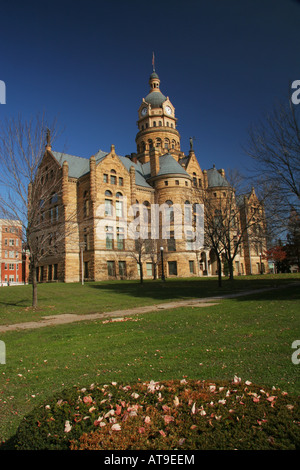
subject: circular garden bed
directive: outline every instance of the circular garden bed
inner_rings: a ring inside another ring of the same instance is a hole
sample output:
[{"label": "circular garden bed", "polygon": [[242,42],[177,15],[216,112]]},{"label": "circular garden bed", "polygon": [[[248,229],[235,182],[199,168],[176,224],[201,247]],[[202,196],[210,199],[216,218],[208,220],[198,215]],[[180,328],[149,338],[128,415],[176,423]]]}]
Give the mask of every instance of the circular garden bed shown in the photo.
[{"label": "circular garden bed", "polygon": [[76,387],[62,392],[46,403],[39,406],[23,419],[13,440],[13,448],[21,450],[56,449],[67,450],[89,449],[102,450],[194,450],[198,449],[217,450],[264,450],[268,449],[295,450],[300,448],[299,405],[299,397],[294,397],[279,389],[267,389],[235,377],[232,382],[221,382],[194,380],[153,381],[130,384],[111,383],[107,384],[93,384],[86,388],[80,389]]}]

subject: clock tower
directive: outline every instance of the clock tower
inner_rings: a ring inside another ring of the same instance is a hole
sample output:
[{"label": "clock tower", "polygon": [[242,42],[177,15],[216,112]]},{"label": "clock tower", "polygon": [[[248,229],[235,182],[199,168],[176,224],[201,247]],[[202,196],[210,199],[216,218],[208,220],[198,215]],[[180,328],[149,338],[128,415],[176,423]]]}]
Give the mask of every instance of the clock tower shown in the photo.
[{"label": "clock tower", "polygon": [[136,136],[137,153],[137,157],[140,162],[144,163],[150,160],[150,149],[155,148],[160,155],[171,153],[177,160],[182,154],[180,147],[180,135],[176,128],[177,120],[175,117],[175,109],[168,97],[164,96],[160,90],[160,79],[154,70],[149,79],[150,90],[147,96],[143,99],[138,111],[138,119],[137,123],[139,131]]}]

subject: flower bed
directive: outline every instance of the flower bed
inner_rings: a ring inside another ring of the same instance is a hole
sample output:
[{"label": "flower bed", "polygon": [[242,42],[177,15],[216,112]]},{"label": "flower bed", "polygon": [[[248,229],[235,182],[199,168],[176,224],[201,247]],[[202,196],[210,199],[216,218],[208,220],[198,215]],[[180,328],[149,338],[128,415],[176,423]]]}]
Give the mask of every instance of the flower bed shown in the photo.
[{"label": "flower bed", "polygon": [[144,450],[242,449],[300,449],[299,398],[293,397],[278,389],[268,390],[235,377],[232,382],[220,382],[192,380],[148,382],[125,385],[115,383],[100,385],[93,384],[87,389],[72,388],[35,409],[21,424],[14,439],[15,449],[57,449]]}]

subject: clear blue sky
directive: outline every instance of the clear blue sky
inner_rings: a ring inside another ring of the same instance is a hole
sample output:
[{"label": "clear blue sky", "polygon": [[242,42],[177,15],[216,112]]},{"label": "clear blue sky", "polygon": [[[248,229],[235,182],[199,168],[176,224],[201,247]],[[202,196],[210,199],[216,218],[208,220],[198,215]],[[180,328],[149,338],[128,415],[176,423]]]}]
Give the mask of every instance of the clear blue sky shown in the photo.
[{"label": "clear blue sky", "polygon": [[183,151],[188,153],[190,136],[196,137],[194,148],[202,169],[211,168],[214,163],[219,168],[238,167],[244,170],[250,164],[241,147],[247,141],[247,128],[273,108],[276,99],[288,98],[290,82],[300,78],[299,48],[300,44],[300,3],[295,0],[159,0],[144,1],[128,0],[79,0],[41,1],[0,0],[0,79],[6,83],[6,105],[0,105],[0,118],[14,116],[20,112],[26,117],[44,111],[50,120],[56,117],[64,131],[54,148],[75,155],[89,157],[100,149],[108,151],[113,143],[118,154],[125,155],[136,151],[135,143],[137,112],[142,99],[149,91],[148,79],[152,71],[152,51],[154,51],[156,70],[161,80],[161,91],[169,97],[175,108]]}]

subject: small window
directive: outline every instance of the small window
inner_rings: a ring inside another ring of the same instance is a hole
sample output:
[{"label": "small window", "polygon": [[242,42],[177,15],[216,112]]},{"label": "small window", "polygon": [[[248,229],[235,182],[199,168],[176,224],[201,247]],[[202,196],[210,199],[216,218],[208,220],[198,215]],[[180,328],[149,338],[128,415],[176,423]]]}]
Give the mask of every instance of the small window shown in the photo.
[{"label": "small window", "polygon": [[115,261],[107,261],[107,266],[108,276],[116,277],[114,276],[116,275],[115,268]]},{"label": "small window", "polygon": [[123,244],[125,243],[124,238],[124,228],[117,227],[117,249],[119,250],[123,250],[125,245]]},{"label": "small window", "polygon": [[119,177],[119,186],[123,186],[124,184],[124,182],[123,177]]},{"label": "small window", "polygon": [[116,185],[117,181],[117,179],[115,175],[111,175],[110,178],[110,182],[112,185]]},{"label": "small window", "polygon": [[147,262],[146,265],[146,270],[147,276],[152,276],[153,274],[153,267],[152,263]]},{"label": "small window", "polygon": [[189,270],[191,274],[194,274],[195,273],[194,262],[195,261],[191,260],[189,262]]},{"label": "small window", "polygon": [[54,194],[52,194],[50,202],[50,204],[54,204],[58,202],[58,196],[55,192]]},{"label": "small window", "polygon": [[84,278],[87,279],[89,278],[89,263],[90,262],[86,261],[84,263]]},{"label": "small window", "polygon": [[179,180],[175,180],[175,185],[179,185]]},{"label": "small window", "polygon": [[118,262],[119,268],[119,275],[121,278],[125,278],[126,276],[126,262],[124,261],[120,261]]},{"label": "small window", "polygon": [[164,181],[165,186],[168,186],[168,181]]},{"label": "small window", "polygon": [[58,278],[58,264],[54,264],[53,269],[53,280],[57,280]]},{"label": "small window", "polygon": [[111,226],[107,226],[105,227],[106,233],[106,249],[108,249],[112,250],[113,248],[113,227]]},{"label": "small window", "polygon": [[177,262],[175,261],[169,261],[168,263],[169,271],[169,275],[177,275]]},{"label": "small window", "polygon": [[104,183],[108,183],[108,174],[103,174],[103,181]]}]

